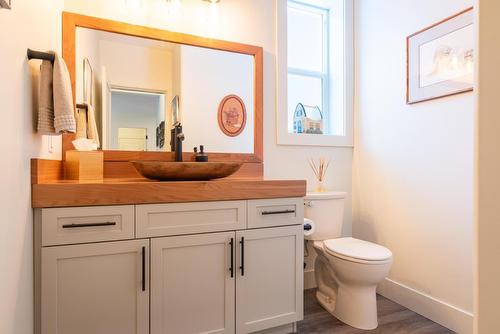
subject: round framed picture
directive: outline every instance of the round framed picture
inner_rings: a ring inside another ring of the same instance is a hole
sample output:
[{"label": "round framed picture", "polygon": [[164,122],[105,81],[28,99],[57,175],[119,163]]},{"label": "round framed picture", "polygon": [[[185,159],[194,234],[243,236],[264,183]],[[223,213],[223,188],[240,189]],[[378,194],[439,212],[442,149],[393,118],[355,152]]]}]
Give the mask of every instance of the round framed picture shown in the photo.
[{"label": "round framed picture", "polygon": [[239,135],[243,131],[245,127],[247,118],[245,105],[243,101],[239,96],[235,95],[228,95],[222,99],[219,105],[218,116],[218,120],[219,126],[222,132],[228,136],[234,137]]}]

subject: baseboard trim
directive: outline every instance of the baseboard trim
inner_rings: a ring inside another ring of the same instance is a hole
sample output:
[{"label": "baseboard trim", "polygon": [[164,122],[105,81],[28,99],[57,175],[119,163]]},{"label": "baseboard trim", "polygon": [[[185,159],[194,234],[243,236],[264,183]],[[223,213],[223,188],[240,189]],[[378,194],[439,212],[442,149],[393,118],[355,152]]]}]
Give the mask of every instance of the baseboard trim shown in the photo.
[{"label": "baseboard trim", "polygon": [[473,334],[473,314],[431,296],[388,278],[378,285],[377,292],[383,296],[415,312],[460,334]]},{"label": "baseboard trim", "polygon": [[317,287],[317,285],[315,279],[314,270],[305,270],[304,273],[304,290],[312,289]]}]

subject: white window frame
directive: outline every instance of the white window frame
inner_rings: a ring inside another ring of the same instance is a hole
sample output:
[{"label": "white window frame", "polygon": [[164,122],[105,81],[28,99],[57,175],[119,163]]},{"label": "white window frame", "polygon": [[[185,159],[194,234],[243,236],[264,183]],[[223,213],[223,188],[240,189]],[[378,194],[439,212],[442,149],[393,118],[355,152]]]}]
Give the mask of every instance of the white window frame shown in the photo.
[{"label": "white window frame", "polygon": [[[330,9],[329,25],[330,29],[328,46],[330,46],[328,63],[329,75],[328,96],[323,98],[323,102],[328,101],[323,111],[326,123],[332,118],[337,119],[334,123],[343,128],[337,128],[335,132],[341,131],[344,135],[293,134],[288,131],[288,104],[287,87],[288,77],[287,50],[287,0],[276,0],[276,10],[277,80],[277,143],[281,145],[353,147],[353,94],[354,88],[353,71],[353,0],[292,0],[298,3],[303,2],[318,7]],[[343,110],[343,112],[333,113],[329,110]],[[341,42],[337,43],[331,43],[332,40]],[[335,84],[339,82],[343,83],[341,85]]]},{"label": "white window frame", "polygon": [[323,20],[322,24],[323,32],[327,32],[323,36],[322,44],[323,48],[321,71],[317,71],[291,67],[287,65],[287,83],[288,81],[288,75],[295,75],[310,78],[321,79],[322,96],[322,100],[321,102],[322,106],[321,110],[323,114],[324,127],[328,132],[330,127],[329,113],[323,111],[329,110],[330,90],[329,86],[330,76],[330,70],[329,66],[330,60],[330,15],[328,15],[328,8],[324,8],[318,7],[313,4],[295,0],[289,0],[286,2],[291,2],[293,8],[310,12],[321,15]]}]

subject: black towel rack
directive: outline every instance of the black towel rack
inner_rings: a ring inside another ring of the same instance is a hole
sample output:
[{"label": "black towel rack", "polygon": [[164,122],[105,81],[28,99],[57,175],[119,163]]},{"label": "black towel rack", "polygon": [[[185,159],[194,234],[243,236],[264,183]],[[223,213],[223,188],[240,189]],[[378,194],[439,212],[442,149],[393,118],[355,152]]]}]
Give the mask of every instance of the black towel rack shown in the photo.
[{"label": "black towel rack", "polygon": [[76,104],[77,109],[89,110],[88,109],[88,105],[84,103],[80,104]]},{"label": "black towel rack", "polygon": [[47,60],[52,62],[53,63],[55,59],[55,55],[51,53],[44,52],[38,51],[33,50],[28,48],[27,51],[27,56],[28,60],[34,59]]}]

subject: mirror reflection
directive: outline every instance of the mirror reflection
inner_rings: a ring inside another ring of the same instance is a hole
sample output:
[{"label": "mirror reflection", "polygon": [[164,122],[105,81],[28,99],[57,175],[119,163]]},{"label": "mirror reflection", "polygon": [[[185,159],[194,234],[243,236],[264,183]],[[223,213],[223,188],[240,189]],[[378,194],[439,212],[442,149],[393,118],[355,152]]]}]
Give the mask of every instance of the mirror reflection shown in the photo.
[{"label": "mirror reflection", "polygon": [[106,150],[147,151],[173,151],[171,137],[176,125],[182,124],[184,152],[202,144],[208,152],[235,153],[254,153],[254,61],[253,56],[124,35],[79,27],[76,34],[76,103],[87,106],[88,110],[77,108],[77,120],[80,134],[91,126],[85,122],[91,122],[94,114],[100,148]]}]

